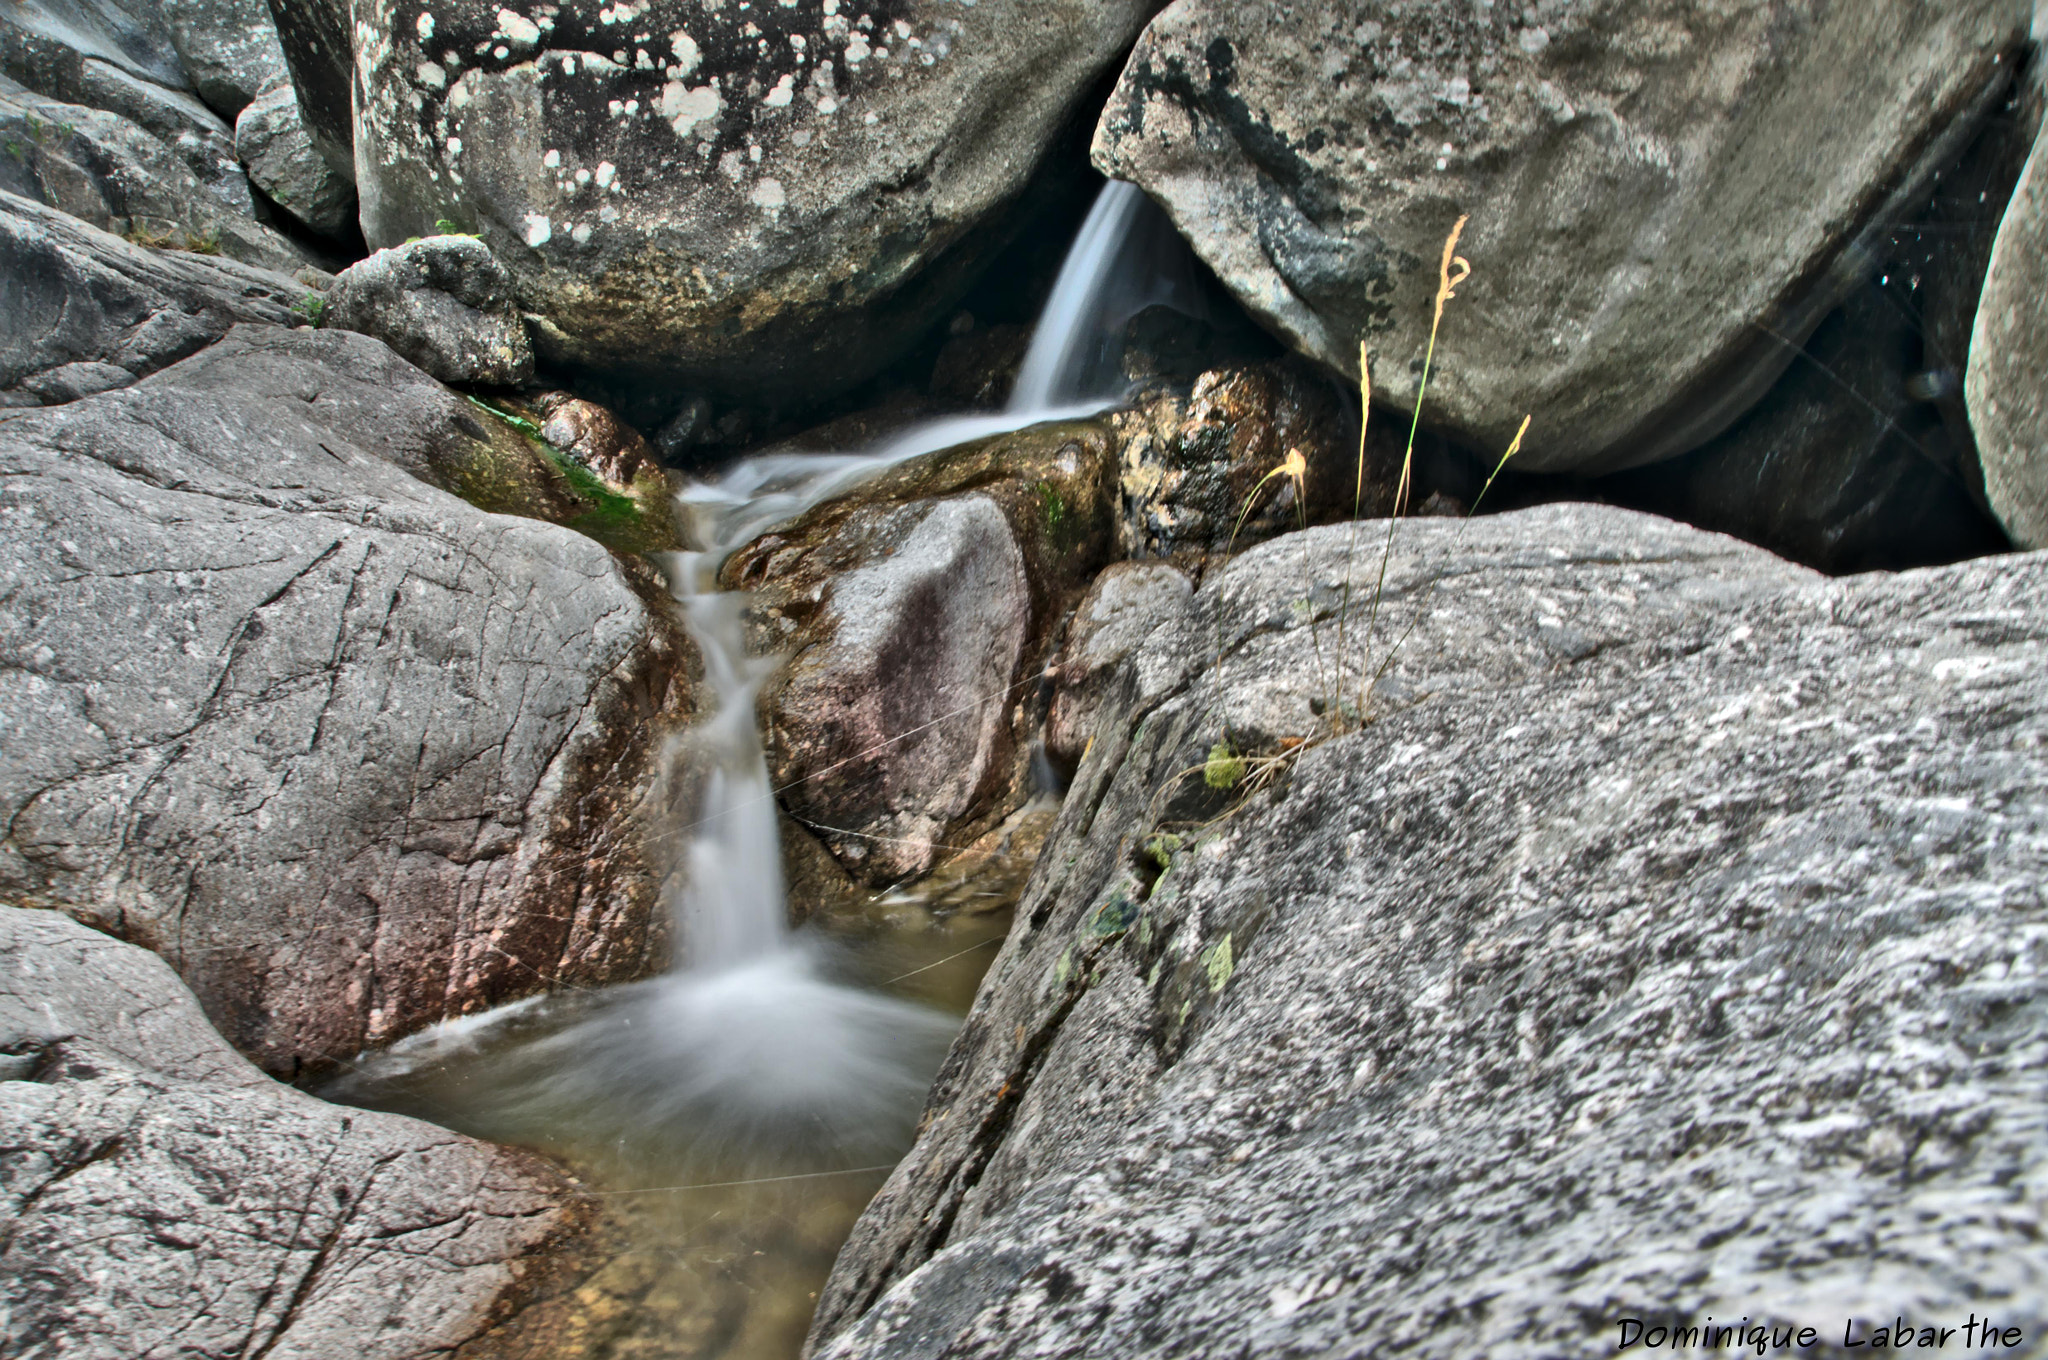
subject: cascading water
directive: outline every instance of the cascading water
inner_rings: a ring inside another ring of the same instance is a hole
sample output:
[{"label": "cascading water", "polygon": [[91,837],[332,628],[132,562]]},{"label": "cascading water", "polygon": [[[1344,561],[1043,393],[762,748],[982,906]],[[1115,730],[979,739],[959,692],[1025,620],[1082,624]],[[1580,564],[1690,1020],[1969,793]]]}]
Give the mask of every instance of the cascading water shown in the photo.
[{"label": "cascading water", "polygon": [[[838,980],[844,953],[818,934],[789,928],[774,795],[754,717],[756,696],[779,659],[749,656],[742,626],[743,596],[717,591],[716,574],[726,556],[772,527],[906,459],[1048,420],[1084,416],[1110,404],[1119,376],[1103,359],[1128,318],[1151,301],[1174,300],[1172,278],[1140,265],[1164,219],[1133,186],[1107,184],[1061,269],[1004,412],[933,420],[861,453],[782,454],[747,459],[679,497],[687,537],[698,549],[664,561],[684,621],[702,655],[713,707],[677,751],[675,917],[680,965],[663,978],[593,993],[565,993],[440,1026],[365,1060],[331,1095],[444,1121],[485,1137],[553,1149],[627,1195],[673,1192],[659,1210],[633,1200],[669,1269],[709,1242],[769,1242],[724,1256],[737,1295],[755,1301],[765,1287],[730,1261],[780,1258],[800,1289],[816,1285],[873,1182],[831,1178],[874,1174],[907,1145],[922,1094],[959,1021],[935,1008]],[[770,1340],[720,1353],[792,1354],[794,1344]],[[759,1327],[800,1337],[808,1312]],[[762,1223],[780,1225],[781,1237],[753,1238]],[[699,1354],[681,1341],[659,1353]]]}]

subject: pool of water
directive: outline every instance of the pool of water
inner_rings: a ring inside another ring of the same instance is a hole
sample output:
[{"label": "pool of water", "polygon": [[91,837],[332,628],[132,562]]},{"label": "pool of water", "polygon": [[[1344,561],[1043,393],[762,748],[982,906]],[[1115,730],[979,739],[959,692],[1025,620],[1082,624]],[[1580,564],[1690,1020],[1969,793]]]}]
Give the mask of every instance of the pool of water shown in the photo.
[{"label": "pool of water", "polygon": [[[679,994],[672,979],[542,998],[437,1028],[361,1060],[322,1095],[360,1106],[398,1112],[546,1156],[577,1178],[597,1219],[589,1238],[511,1333],[511,1353],[563,1360],[792,1360],[799,1353],[818,1294],[853,1223],[912,1140],[927,1086],[1003,937],[1051,813],[1023,817],[997,855],[967,856],[912,890],[891,893],[798,932],[789,976],[719,980],[730,992]],[[788,1061],[845,1067],[849,1094],[822,1105],[763,1103],[751,1087],[736,1114],[729,1084]],[[789,996],[792,1014],[808,1015],[812,988],[830,989],[830,1005],[855,1008],[856,1046],[887,1053],[834,1050],[818,1060],[801,1032],[780,1031],[732,1008],[773,1007]],[[687,1026],[709,1034],[689,1052],[721,1054],[719,1063],[665,1063],[664,1044]],[[723,1020],[738,1046],[772,1044],[772,1051],[733,1053],[720,1037]]]}]

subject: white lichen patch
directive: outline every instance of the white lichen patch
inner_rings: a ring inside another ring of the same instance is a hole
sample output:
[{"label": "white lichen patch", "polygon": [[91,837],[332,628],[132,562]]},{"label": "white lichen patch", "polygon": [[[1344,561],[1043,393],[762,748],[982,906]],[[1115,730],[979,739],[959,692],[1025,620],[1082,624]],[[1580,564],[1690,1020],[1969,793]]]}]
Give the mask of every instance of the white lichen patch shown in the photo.
[{"label": "white lichen patch", "polygon": [[766,209],[778,209],[786,205],[787,200],[784,187],[779,180],[771,177],[764,177],[758,181],[748,195],[749,201],[756,206]]},{"label": "white lichen patch", "polygon": [[693,74],[701,64],[702,55],[698,44],[687,32],[679,30],[671,35],[670,45],[675,61],[665,72],[672,80],[681,80]]},{"label": "white lichen patch", "polygon": [[785,72],[779,79],[775,86],[763,96],[762,102],[766,107],[781,108],[791,105],[794,97],[794,76]]},{"label": "white lichen patch", "polygon": [[722,108],[722,99],[717,91],[709,86],[688,88],[680,81],[671,81],[664,87],[661,105],[661,116],[668,121],[679,138],[687,138],[693,135],[701,125],[712,124],[706,131],[715,131],[715,124]]},{"label": "white lichen patch", "polygon": [[422,43],[431,41],[435,27],[433,15],[429,12],[422,11],[417,21],[416,28],[419,39]]},{"label": "white lichen patch", "polygon": [[552,239],[552,223],[547,216],[536,214],[527,214],[524,219],[524,227],[523,238],[528,246],[537,249]]},{"label": "white lichen patch", "polygon": [[531,47],[538,44],[542,33],[539,26],[527,17],[510,9],[500,8],[495,16],[498,27],[493,36],[502,38],[511,44],[523,47]]},{"label": "white lichen patch", "polygon": [[597,185],[600,189],[610,189],[614,187],[617,175],[616,165],[608,161],[602,161],[597,167],[594,178]]},{"label": "white lichen patch", "polygon": [[433,61],[422,61],[415,67],[415,74],[418,84],[438,92],[446,87],[446,73],[443,67]]}]

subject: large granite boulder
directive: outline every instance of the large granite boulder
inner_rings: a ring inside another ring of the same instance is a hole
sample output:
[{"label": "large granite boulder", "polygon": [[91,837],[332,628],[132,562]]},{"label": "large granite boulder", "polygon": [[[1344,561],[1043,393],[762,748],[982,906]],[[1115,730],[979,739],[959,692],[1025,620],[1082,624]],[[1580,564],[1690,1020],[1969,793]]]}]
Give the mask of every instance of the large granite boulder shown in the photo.
[{"label": "large granite boulder", "polygon": [[0,190],[0,274],[9,304],[0,310],[0,404],[19,405],[56,404],[128,384],[214,343],[239,321],[284,325],[306,321],[317,292],[295,279],[223,258],[186,252],[148,250],[45,205]]},{"label": "large granite boulder", "polygon": [[593,985],[653,971],[667,954],[653,862],[636,818],[657,779],[656,754],[687,706],[682,641],[652,578],[586,537],[550,525],[484,513],[423,481],[496,456],[493,441],[514,433],[365,336],[242,326],[213,348],[128,388],[0,424],[0,570],[9,584],[0,611],[0,891],[25,904],[55,906],[167,958],[229,1041],[273,1072],[329,1064],[426,1023],[562,983]]},{"label": "large granite boulder", "polygon": [[506,386],[522,385],[534,376],[534,357],[527,330],[513,299],[510,276],[483,241],[466,235],[437,235],[380,251],[340,272],[329,292],[323,319],[325,324],[379,337],[406,359],[443,381]]},{"label": "large granite boulder", "polygon": [[1966,390],[1970,419],[1978,444],[1986,492],[1993,509],[2014,541],[2028,548],[2048,548],[2048,395],[2042,376],[2048,373],[2048,148],[2048,132],[2034,146],[2000,227],[1982,293],[1969,353]]},{"label": "large granite boulder", "polygon": [[182,67],[199,96],[223,118],[232,121],[253,101],[268,91],[289,85],[290,79],[274,23],[265,0],[159,0],[161,12]]},{"label": "large granite boulder", "polygon": [[591,1217],[564,1178],[532,1156],[483,1144],[401,1116],[341,1109],[265,1078],[210,1030],[191,994],[161,960],[54,913],[0,905],[0,1236],[0,1343],[10,1355],[130,1360],[143,1355],[261,1355],[402,1360],[437,1354],[492,1334],[551,1278],[545,1260],[572,1248]]},{"label": "large granite boulder", "polygon": [[1351,617],[1347,679],[1334,674],[1342,583],[1375,573],[1340,526],[1279,538],[1242,556],[1178,608],[1160,591],[1151,635],[1129,651],[1014,927],[935,1086],[920,1140],[857,1228],[820,1303],[812,1354],[853,1358],[1067,1355],[1614,1355],[1620,1318],[1841,1329],[1995,1319],[2039,1337],[2048,1285],[2037,1188],[2048,1178],[2047,707],[2048,559],[2008,556],[1932,570],[1831,581],[1724,538],[1613,508],[1562,505],[1471,521],[1411,523],[1398,536],[1368,664],[1394,658],[1366,716],[1328,738],[1332,694],[1355,693],[1364,629]]},{"label": "large granite boulder", "polygon": [[536,6],[457,0],[431,7],[367,0],[356,5],[357,161],[364,231],[373,247],[431,233],[442,219],[483,234],[514,274],[524,307],[544,318],[542,356],[560,363],[690,377],[734,393],[814,399],[877,372],[951,305],[1006,234],[993,220],[1017,199],[1047,147],[1095,80],[1126,48],[1154,6],[1147,0],[1050,7],[1021,0],[898,0],[886,5],[701,5],[673,0],[619,6],[592,0]]},{"label": "large granite boulder", "polygon": [[1790,351],[1863,273],[1869,236],[1904,218],[2003,92],[2022,33],[2010,0],[1825,4],[1810,0],[1750,0],[1695,14],[1640,0],[1564,5],[1449,5],[1423,0],[1376,4],[1177,0],[1146,29],[1096,130],[1095,164],[1146,189],[1242,302],[1302,352],[1355,375],[1361,339],[1371,345],[1377,393],[1412,409],[1437,293],[1443,244],[1458,217],[1471,214],[1458,251],[1474,267],[1446,318],[1432,374],[1428,420],[1484,449],[1503,450],[1525,413],[1536,416],[1521,461],[1529,471],[1607,471],[1677,455],[1726,428],[1786,366]]},{"label": "large granite boulder", "polygon": [[223,153],[240,196],[218,194],[219,183],[202,180],[185,156],[122,116],[41,95],[0,76],[0,190],[34,199],[145,246],[222,256],[289,275],[309,266],[308,256],[290,240],[251,218],[249,192],[229,143]]},{"label": "large granite boulder", "polygon": [[344,238],[356,220],[356,198],[351,180],[335,172],[307,130],[298,97],[291,85],[281,85],[252,100],[241,112],[235,126],[235,148],[252,184],[279,208],[308,229],[327,238]]}]

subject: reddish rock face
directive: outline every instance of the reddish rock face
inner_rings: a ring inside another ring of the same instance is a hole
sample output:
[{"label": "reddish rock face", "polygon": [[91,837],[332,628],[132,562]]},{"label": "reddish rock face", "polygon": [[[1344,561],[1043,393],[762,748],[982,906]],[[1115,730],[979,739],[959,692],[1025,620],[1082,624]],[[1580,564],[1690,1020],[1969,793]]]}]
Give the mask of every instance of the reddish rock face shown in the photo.
[{"label": "reddish rock face", "polygon": [[725,566],[724,585],[755,593],[749,618],[755,646],[793,658],[760,701],[770,764],[785,809],[824,843],[842,869],[874,887],[928,871],[950,846],[967,844],[1021,804],[1030,791],[1029,751],[1043,718],[1048,692],[1040,679],[1065,616],[1112,551],[1114,503],[1108,482],[1115,444],[1106,424],[1045,426],[912,461],[737,552]]},{"label": "reddish rock face", "polygon": [[0,431],[0,512],[25,527],[0,543],[11,602],[0,616],[0,646],[33,664],[0,670],[0,714],[35,733],[0,772],[0,892],[67,911],[159,953],[177,968],[226,1038],[272,1071],[315,1069],[434,1021],[569,981],[589,986],[650,973],[667,952],[653,863],[640,823],[663,733],[686,716],[686,643],[631,568],[593,540],[547,523],[489,515],[409,474],[463,461],[487,442],[486,417],[372,340],[345,332],[239,328],[217,347],[126,390],[19,417]]},{"label": "reddish rock face", "polygon": [[563,393],[547,393],[534,403],[543,416],[541,436],[617,487],[630,486],[643,469],[657,464],[655,455],[642,436],[607,407]]}]

